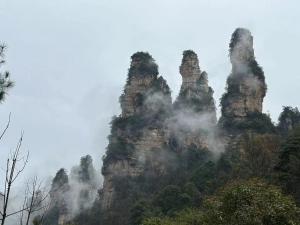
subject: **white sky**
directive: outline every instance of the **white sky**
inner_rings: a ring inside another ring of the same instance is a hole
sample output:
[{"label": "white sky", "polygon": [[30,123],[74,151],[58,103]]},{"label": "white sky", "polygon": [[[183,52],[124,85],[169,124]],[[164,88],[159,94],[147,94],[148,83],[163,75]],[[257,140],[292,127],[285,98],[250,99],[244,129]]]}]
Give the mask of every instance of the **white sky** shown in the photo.
[{"label": "white sky", "polygon": [[173,100],[178,93],[181,82],[181,78],[178,71],[183,50],[192,49],[198,54],[201,69],[208,71],[209,81],[215,92],[214,96],[217,106],[225,87],[226,78],[230,72],[230,65],[228,55],[228,46],[231,34],[237,26],[250,29],[254,37],[255,51],[258,63],[264,68],[268,89],[264,104],[264,111],[270,113],[275,122],[283,105],[299,106],[300,102],[298,92],[300,88],[299,63],[300,41],[300,4],[298,0],[254,0],[250,1],[208,0],[49,0],[0,0],[0,41],[8,44],[6,69],[10,71],[16,86],[11,90],[7,99],[0,107],[0,126],[4,127],[8,114],[12,111],[12,124],[5,138],[0,145],[0,164],[2,168],[6,156],[16,143],[21,130],[25,130],[24,150],[30,150],[30,161],[23,178],[36,174],[42,177],[53,175],[61,166],[69,169],[78,162],[81,156],[91,154],[98,169],[101,165],[101,158],[105,150],[109,133],[109,123],[112,116],[120,113],[118,99],[124,86],[131,55],[137,51],[148,51],[156,60],[160,68],[160,73],[167,81],[173,92]]}]

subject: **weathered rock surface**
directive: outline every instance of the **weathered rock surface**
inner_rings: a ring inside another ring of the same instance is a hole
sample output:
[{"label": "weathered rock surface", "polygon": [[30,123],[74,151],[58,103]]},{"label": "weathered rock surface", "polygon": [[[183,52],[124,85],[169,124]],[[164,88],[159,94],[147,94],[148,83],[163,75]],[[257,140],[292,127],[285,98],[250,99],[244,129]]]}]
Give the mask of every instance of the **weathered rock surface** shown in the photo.
[{"label": "weathered rock surface", "polygon": [[199,65],[199,61],[196,53],[190,50],[188,50],[183,52],[183,56],[182,63],[180,67],[180,73],[182,77],[182,83],[179,95],[174,104],[175,110],[180,110],[184,109],[192,111],[198,113],[210,113],[211,115],[212,122],[216,123],[216,110],[215,103],[213,97],[213,92],[212,88],[208,84],[208,80],[206,71],[201,71]]},{"label": "weathered rock surface", "polygon": [[232,71],[227,80],[227,90],[221,99],[222,113],[222,119],[226,118],[237,119],[242,119],[253,113],[262,113],[263,98],[265,97],[267,86],[266,86],[264,74],[262,68],[258,64],[255,59],[253,45],[253,38],[249,30],[239,28],[235,30],[232,36],[230,46],[230,60],[232,64]]},{"label": "weathered rock surface", "polygon": [[[241,121],[246,121],[246,127],[256,127],[268,125],[273,126],[269,119],[262,112],[262,105],[266,90],[264,74],[255,59],[253,47],[253,38],[248,30],[239,28],[233,33],[230,45],[230,60],[232,64],[232,71],[227,81],[227,89],[221,100],[222,110],[222,116],[219,122],[222,132],[218,132],[215,102],[213,96],[213,90],[208,83],[208,76],[205,71],[201,71],[197,54],[190,50],[184,52],[180,72],[182,79],[182,83],[179,95],[172,105],[170,90],[165,80],[158,76],[158,67],[152,57],[147,53],[139,52],[133,55],[124,92],[120,98],[120,102],[122,111],[121,115],[113,119],[109,139],[109,143],[103,163],[102,173],[104,177],[104,182],[100,197],[102,208],[108,216],[113,211],[109,220],[113,225],[124,224],[129,224],[129,210],[138,194],[145,195],[144,185],[146,179],[149,183],[148,186],[154,183],[152,178],[159,177],[164,179],[173,166],[188,154],[192,152],[207,154],[206,160],[212,159],[212,153],[223,152],[225,147],[224,142],[229,143],[239,149],[240,137],[240,131],[234,126]],[[259,124],[250,124],[253,114],[258,114]],[[228,131],[230,126],[236,131],[232,133]]]},{"label": "weathered rock surface", "polygon": [[216,109],[213,97],[213,90],[208,84],[207,72],[201,71],[199,65],[199,61],[196,53],[190,50],[188,50],[183,52],[183,56],[182,63],[180,67],[180,73],[182,77],[182,83],[179,95],[174,104],[173,116],[168,121],[168,126],[174,146],[177,151],[185,151],[191,146],[195,146],[200,149],[207,149],[211,148],[209,139],[211,139],[214,135],[216,123]]},{"label": "weathered rock surface", "polygon": [[[167,106],[171,106],[171,97],[169,88],[165,81],[162,77],[158,77],[158,67],[155,62],[153,58],[147,53],[138,52],[132,56],[132,60],[131,65],[129,71],[127,83],[125,87],[123,95],[120,97],[120,101],[122,110],[122,117],[126,117],[134,115],[141,114],[144,112],[150,113],[151,111],[156,109],[159,110],[159,107]],[[162,105],[153,105],[154,104],[160,104]]]},{"label": "weathered rock surface", "polygon": [[263,70],[258,64],[255,58],[253,44],[253,38],[249,30],[242,28],[237,28],[232,35],[229,47],[230,59],[232,66],[232,70],[227,80],[226,92],[221,99],[221,110],[222,114],[220,120],[218,121],[221,135],[224,144],[225,152],[223,155],[224,158],[229,158],[233,161],[240,162],[245,160],[247,153],[247,143],[250,136],[260,137],[266,133],[273,134],[275,130],[275,128],[269,116],[262,112],[263,106],[263,100],[266,94],[267,87]]},{"label": "weathered rock surface", "polygon": [[165,81],[162,77],[158,77],[158,67],[153,58],[147,53],[139,52],[131,56],[132,60],[129,71],[127,83],[125,86],[124,92],[120,99],[122,114],[112,122],[112,131],[108,148],[102,171],[104,177],[104,181],[102,193],[102,207],[107,210],[112,206],[116,193],[114,182],[115,177],[121,178],[128,177],[134,178],[144,173],[146,162],[156,162],[152,166],[157,172],[164,173],[164,164],[159,162],[157,158],[155,160],[151,158],[160,156],[160,152],[165,150],[166,142],[164,126],[164,120],[170,111],[172,102],[169,88]]}]

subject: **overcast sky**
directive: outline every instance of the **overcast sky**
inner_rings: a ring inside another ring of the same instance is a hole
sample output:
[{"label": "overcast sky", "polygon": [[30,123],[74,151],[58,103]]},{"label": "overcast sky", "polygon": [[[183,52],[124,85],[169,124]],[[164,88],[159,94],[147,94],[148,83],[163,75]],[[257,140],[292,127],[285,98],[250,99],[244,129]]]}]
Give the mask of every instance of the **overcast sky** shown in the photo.
[{"label": "overcast sky", "polygon": [[23,177],[29,177],[36,174],[42,177],[53,175],[61,167],[69,169],[78,162],[81,156],[88,154],[92,155],[97,168],[101,168],[101,158],[105,151],[111,116],[120,114],[120,109],[118,99],[125,83],[131,55],[137,51],[148,51],[156,60],[159,66],[160,73],[167,81],[172,90],[173,100],[177,95],[182,81],[178,70],[181,60],[183,50],[192,49],[198,54],[201,69],[208,72],[209,81],[215,92],[214,96],[217,104],[225,88],[226,78],[230,72],[230,65],[228,55],[228,46],[231,34],[237,26],[250,29],[254,37],[255,51],[258,63],[264,68],[268,90],[264,105],[264,111],[270,113],[275,123],[283,105],[300,106],[299,98],[300,80],[299,72],[300,32],[300,0],[253,0],[249,1],[209,0],[49,0],[0,0],[0,41],[6,43],[8,47],[6,54],[7,63],[5,68],[9,70],[16,85],[9,93],[6,100],[0,107],[0,125],[4,128],[9,112],[13,113],[11,126],[0,146],[0,164],[2,168],[6,156],[15,145],[21,131],[25,132],[23,150],[30,150],[30,161]]}]

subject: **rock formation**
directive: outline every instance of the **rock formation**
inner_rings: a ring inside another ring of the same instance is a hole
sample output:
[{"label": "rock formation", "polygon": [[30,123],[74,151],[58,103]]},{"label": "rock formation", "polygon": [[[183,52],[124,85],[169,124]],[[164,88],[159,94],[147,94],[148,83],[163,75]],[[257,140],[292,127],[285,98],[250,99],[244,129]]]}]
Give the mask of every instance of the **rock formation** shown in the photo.
[{"label": "rock formation", "polygon": [[[188,174],[191,161],[203,165],[214,159],[215,153],[224,151],[223,138],[228,145],[239,147],[241,129],[247,130],[251,129],[263,132],[268,131],[274,127],[269,117],[262,113],[262,105],[266,90],[265,78],[262,70],[255,60],[252,35],[248,30],[239,28],[232,35],[230,46],[230,60],[232,64],[232,71],[227,80],[227,89],[221,100],[222,116],[217,127],[215,102],[213,96],[213,89],[209,86],[206,72],[200,70],[197,54],[190,50],[184,51],[180,71],[182,78],[182,83],[179,95],[173,105],[169,88],[166,82],[159,74],[157,65],[150,54],[142,52],[138,52],[132,55],[127,81],[123,93],[120,98],[121,114],[113,119],[106,154],[103,159],[102,173],[104,177],[103,187],[100,191],[100,203],[103,217],[103,224],[109,225],[130,224],[129,218],[130,210],[137,199],[152,198],[166,184],[174,183],[174,176],[180,168],[182,174]],[[228,154],[223,154],[228,158],[233,157],[234,151],[228,150]],[[220,142],[219,134],[223,135]],[[220,134],[218,128],[223,131]]]},{"label": "rock formation", "polygon": [[123,95],[120,98],[121,107],[122,111],[122,117],[124,118],[135,115],[140,115],[144,113],[157,113],[157,110],[163,110],[171,105],[171,100],[170,91],[168,86],[165,81],[162,77],[158,77],[158,67],[154,60],[148,53],[139,52],[132,55],[131,59],[132,59],[128,75],[127,83],[125,87]]},{"label": "rock formation", "polygon": [[[237,28],[232,35],[230,45],[229,44],[230,59],[232,66],[232,70],[227,80],[226,93],[221,97],[222,116],[219,122],[222,128],[233,130],[237,128],[242,128],[244,123],[250,120],[254,117],[259,117],[259,120],[268,120],[264,114],[262,114],[263,100],[265,96],[267,88],[263,71],[256,61],[254,54],[253,43],[253,38],[249,30],[242,28]],[[248,130],[252,126],[244,124]]]},{"label": "rock formation", "polygon": [[180,67],[180,73],[182,77],[182,83],[179,95],[174,104],[173,116],[169,120],[169,128],[171,137],[175,148],[178,151],[186,151],[189,147],[194,146],[201,149],[211,147],[209,141],[214,135],[216,120],[216,109],[213,97],[213,90],[208,84],[207,72],[201,71],[199,65],[199,61],[196,53],[190,50],[188,50],[183,52],[183,56],[182,63]]},{"label": "rock formation", "polygon": [[293,130],[300,125],[300,113],[297,107],[293,108],[294,107],[285,106],[279,117],[278,129],[281,135],[287,135]]},{"label": "rock formation", "polygon": [[[165,81],[162,77],[158,77],[158,67],[153,59],[148,53],[138,52],[133,55],[129,71],[127,82],[125,86],[124,92],[120,98],[122,113],[121,115],[113,119],[107,152],[104,161],[102,171],[104,178],[103,188],[101,192],[102,209],[107,210],[113,207],[119,207],[115,204],[120,204],[122,199],[118,198],[118,203],[115,202],[118,195],[116,180],[128,179],[134,179],[149,171],[160,175],[165,173],[165,163],[160,162],[166,158],[160,157],[166,149],[166,142],[164,124],[163,122],[170,112],[172,104],[171,96],[169,88]],[[126,192],[125,188],[121,191]]]},{"label": "rock formation", "polygon": [[[71,219],[68,204],[69,198],[70,200],[69,192],[70,188],[68,175],[66,173],[64,169],[60,169],[56,174],[52,182],[50,193],[50,197],[51,201],[50,209],[48,213],[51,215],[46,215],[47,221],[49,216],[50,219],[54,218],[54,223],[58,223],[58,225],[62,225],[65,224]],[[48,223],[48,221],[45,222]]]},{"label": "rock formation", "polygon": [[216,123],[216,109],[213,97],[213,91],[211,87],[209,87],[207,74],[205,71],[201,71],[199,65],[199,61],[196,53],[190,50],[183,51],[183,56],[182,63],[180,67],[180,73],[182,77],[182,83],[179,95],[174,105],[175,110],[181,110],[186,109],[191,110],[197,113],[210,113],[212,118],[212,122]]},{"label": "rock formation", "polygon": [[[59,171],[53,181],[50,196],[53,203],[50,215],[50,224],[65,224],[71,220],[76,224],[94,224],[117,225],[140,224],[144,215],[166,216],[182,210],[180,206],[199,207],[200,200],[233,177],[246,178],[255,175],[264,176],[273,170],[279,144],[279,137],[269,116],[262,112],[262,107],[267,88],[263,71],[256,61],[253,46],[253,37],[249,31],[240,27],[233,32],[229,48],[232,70],[227,80],[226,92],[221,99],[222,115],[217,125],[215,102],[213,96],[213,90],[208,83],[208,76],[205,71],[201,71],[197,54],[190,50],[184,51],[181,65],[179,70],[182,77],[182,83],[179,95],[173,104],[169,87],[164,79],[159,74],[157,65],[150,54],[143,52],[133,53],[124,91],[120,98],[121,114],[113,118],[106,154],[103,158],[102,174],[104,178],[103,188],[99,191],[99,195],[92,207],[91,200],[95,198],[97,185],[91,157],[83,157],[79,167],[74,167],[71,172],[70,181],[64,169]],[[284,136],[300,124],[300,114],[297,108],[285,107],[279,119],[277,130]],[[68,202],[76,206],[76,214]],[[72,214],[79,215],[75,219]],[[75,190],[77,184],[80,188]]]}]

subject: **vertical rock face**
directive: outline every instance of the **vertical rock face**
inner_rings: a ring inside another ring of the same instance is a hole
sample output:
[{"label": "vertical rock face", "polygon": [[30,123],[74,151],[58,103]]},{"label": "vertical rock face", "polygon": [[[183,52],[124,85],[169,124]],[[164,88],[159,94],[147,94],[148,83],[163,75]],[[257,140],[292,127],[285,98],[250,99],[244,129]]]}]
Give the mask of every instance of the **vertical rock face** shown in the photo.
[{"label": "vertical rock face", "polygon": [[253,113],[261,113],[262,111],[263,98],[265,97],[267,86],[266,86],[264,74],[262,68],[258,64],[255,59],[253,45],[253,37],[248,29],[238,28],[232,35],[230,46],[230,60],[232,64],[232,71],[227,80],[227,90],[221,99],[222,113],[222,118],[229,118],[242,119]]},{"label": "vertical rock face", "polygon": [[[120,98],[122,113],[111,121],[111,132],[107,149],[103,162],[102,173],[104,177],[103,187],[100,193],[100,199],[104,215],[110,216],[108,224],[118,225],[129,224],[130,209],[135,200],[141,196],[148,197],[158,191],[148,186],[159,183],[157,178],[164,179],[175,170],[176,163],[188,164],[190,162],[184,160],[194,153],[202,157],[203,161],[212,159],[214,153],[224,151],[223,139],[230,139],[228,133],[220,138],[217,129],[216,108],[213,96],[213,89],[208,85],[208,74],[200,69],[197,54],[190,50],[184,51],[180,71],[182,78],[182,84],[179,95],[173,105],[171,98],[170,90],[165,80],[158,75],[158,67],[153,58],[148,53],[138,52],[132,55],[127,81],[123,93]],[[266,90],[264,74],[255,59],[253,47],[253,38],[248,30],[239,28],[232,35],[230,46],[230,58],[232,65],[232,71],[227,81],[227,90],[221,99],[222,111],[222,117],[220,123],[229,127],[239,121],[246,121],[247,128],[252,117],[255,113],[255,122],[259,120],[259,124],[263,127],[267,125],[273,126],[262,112],[262,105]],[[231,143],[239,143],[239,136],[234,134]],[[145,189],[145,179],[147,183],[147,193]],[[155,188],[159,188],[158,184]]]},{"label": "vertical rock face", "polygon": [[202,113],[211,113],[212,119],[216,123],[216,109],[213,97],[213,91],[211,87],[209,87],[208,82],[207,74],[204,70],[203,72],[200,70],[198,58],[196,53],[190,50],[188,50],[183,52],[183,56],[182,63],[180,67],[180,73],[182,76],[182,84],[180,92],[178,97],[174,105],[174,109],[182,109],[186,108],[195,112]]},{"label": "vertical rock face", "polygon": [[274,132],[275,128],[269,116],[262,112],[263,100],[266,94],[267,86],[266,86],[264,73],[262,69],[258,64],[255,58],[253,46],[253,38],[249,30],[242,28],[238,28],[233,32],[229,46],[230,60],[232,67],[231,73],[227,79],[227,85],[226,90],[221,99],[221,109],[222,115],[219,121],[219,127],[221,131],[223,140],[225,144],[225,150],[224,157],[235,159],[239,162],[245,160],[245,156],[249,150],[246,147],[249,140],[249,134],[254,135],[259,135],[268,133],[270,134]]},{"label": "vertical rock face", "polygon": [[[59,223],[57,224],[62,225],[64,224],[68,221],[70,220],[70,212],[68,206],[68,201],[70,197],[68,193],[70,189],[69,180],[68,176],[65,171],[64,169],[60,169],[57,173],[53,180],[50,192],[50,196],[51,202],[50,207],[50,211],[57,211],[58,221],[52,221],[55,223]],[[47,214],[46,217],[48,217]]]},{"label": "vertical rock face", "polygon": [[170,112],[172,104],[171,96],[169,88],[165,81],[162,77],[158,77],[158,67],[152,57],[148,53],[138,52],[133,55],[129,71],[127,82],[120,100],[122,111],[121,115],[113,119],[111,127],[111,134],[109,137],[109,143],[103,165],[102,172],[104,176],[104,182],[101,194],[102,208],[107,210],[114,206],[115,200],[118,194],[118,190],[117,180],[134,178],[139,176],[145,172],[145,165],[153,162],[150,166],[150,170],[155,170],[160,173],[164,173],[164,164],[159,162],[156,157],[162,154],[165,150],[166,142],[164,124],[163,122]]},{"label": "vertical rock face", "polygon": [[196,53],[190,50],[188,50],[183,52],[183,56],[182,63],[180,67],[180,73],[182,77],[182,83],[179,95],[175,101],[173,115],[169,120],[169,128],[173,147],[179,151],[184,151],[190,148],[191,146],[199,148],[210,148],[209,143],[210,136],[214,134],[214,128],[216,124],[216,109],[213,97],[213,90],[208,84],[207,72],[201,71],[199,65],[199,61]]}]

